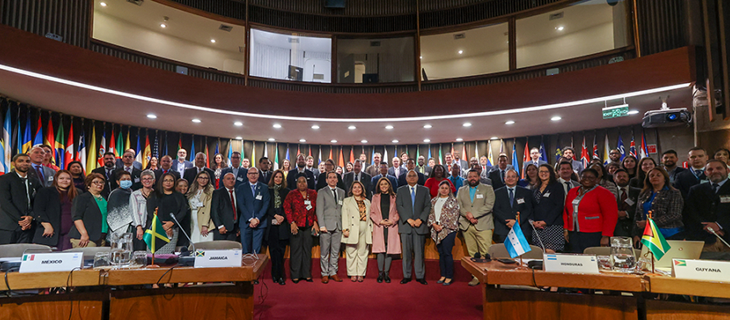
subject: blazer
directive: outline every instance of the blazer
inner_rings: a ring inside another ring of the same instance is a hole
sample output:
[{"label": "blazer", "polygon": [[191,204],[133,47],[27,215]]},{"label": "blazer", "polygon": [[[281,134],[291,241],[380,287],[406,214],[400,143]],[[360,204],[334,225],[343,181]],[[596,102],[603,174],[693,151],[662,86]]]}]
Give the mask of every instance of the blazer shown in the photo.
[{"label": "blazer", "polygon": [[270,198],[270,204],[267,213],[266,219],[271,220],[275,219],[274,215],[279,215],[283,217],[284,221],[279,225],[270,225],[269,228],[278,228],[278,232],[279,240],[286,240],[290,238],[291,231],[290,227],[290,223],[287,218],[284,208],[284,203],[286,198],[290,191],[291,190],[287,188],[283,188],[279,189],[279,196],[281,200],[281,208],[274,208],[275,203],[274,199],[276,190],[273,188],[269,188]]},{"label": "blazer", "polygon": [[[653,218],[658,228],[678,228],[684,226],[682,213],[684,202],[680,192],[673,188],[669,187],[659,191],[652,202],[651,207]],[[652,192],[650,189],[649,192],[644,192],[639,195],[636,207],[636,211],[634,217],[634,222],[644,220],[643,206],[651,196]],[[636,226],[633,235],[642,236],[644,229],[640,230]]]},{"label": "blazer", "polygon": [[[328,185],[326,179],[326,177],[327,173],[321,173],[317,179],[316,184],[316,190],[320,190]],[[341,189],[345,191],[345,186],[341,176],[338,174],[336,175],[338,180],[338,181],[336,186]],[[296,185],[295,187],[292,189],[296,189]]]},{"label": "blazer", "polygon": [[[437,245],[447,236],[451,233],[455,232],[459,229],[458,225],[460,217],[460,211],[458,202],[456,198],[452,196],[449,196],[443,205],[439,219],[436,221],[435,212],[435,205],[439,198],[440,197],[431,198],[431,208],[427,223],[431,231],[431,237]],[[436,223],[443,227],[439,233],[431,226]]]},{"label": "blazer", "polygon": [[[193,184],[198,172],[197,167],[193,167],[185,170],[183,177],[183,179],[187,180],[190,186]],[[214,185],[215,187],[215,173],[212,169],[205,167],[202,169],[209,174],[210,180],[211,178],[210,183]]]},{"label": "blazer", "polygon": [[680,191],[684,199],[686,199],[689,193],[690,188],[701,183],[702,180],[707,180],[703,169],[702,174],[698,178],[691,169],[687,169],[677,174],[673,186]]},{"label": "blazer", "polygon": [[41,165],[43,172],[43,181],[38,177],[36,172],[32,164],[31,165],[27,173],[29,178],[34,180],[37,185],[41,185],[41,187],[49,187],[52,185],[56,171],[49,167]]},{"label": "blazer", "polygon": [[[375,194],[376,187],[377,189],[378,187],[378,182],[383,176],[379,174],[373,177],[372,177],[370,185],[371,185],[371,191],[370,189],[371,194]],[[390,182],[394,192],[398,189],[398,183],[396,177],[395,177],[391,175],[387,175],[386,177]]]},{"label": "blazer", "polygon": [[680,167],[676,166],[673,170],[669,171],[668,172],[670,179],[670,181],[673,185],[676,180],[676,176],[680,173],[687,170],[687,169]]},{"label": "blazer", "polygon": [[266,171],[259,170],[259,175],[258,182],[260,182],[266,185],[268,185],[269,181],[273,174],[274,173],[270,170]]},{"label": "blazer", "polygon": [[[85,192],[74,198],[72,205],[72,218],[74,222],[78,220],[82,221],[89,237],[89,240],[93,242],[98,242],[102,237],[102,214],[94,197],[90,192]],[[70,239],[80,239],[81,235],[74,223],[69,232],[68,235]]]},{"label": "blazer", "polygon": [[342,212],[343,201],[345,197],[345,191],[338,187],[335,188],[337,195],[337,199],[335,199],[329,186],[322,188],[317,191],[316,210],[317,220],[320,227],[325,227],[329,232],[332,231],[341,230]]},{"label": "blazer", "polygon": [[507,186],[495,190],[494,221],[494,233],[498,235],[506,236],[510,230],[507,226],[505,220],[510,219],[516,219],[517,212],[521,213],[519,223],[523,233],[527,239],[531,239],[532,229],[529,224],[529,220],[533,218],[533,214],[536,203],[532,191],[522,187],[515,186],[513,203],[510,205],[508,190]]},{"label": "blazer", "polygon": [[432,170],[432,168],[427,165],[422,166],[418,166],[418,164],[415,169],[418,172],[424,175],[426,179],[430,177]]},{"label": "blazer", "polygon": [[[134,167],[132,167],[132,183],[133,183],[131,188],[134,192],[135,191],[142,188],[141,180],[140,176],[142,171],[141,170]],[[115,182],[117,180],[117,176],[120,172],[124,171],[124,167],[122,167],[114,171],[114,178]]]},{"label": "blazer", "polygon": [[477,231],[481,231],[494,229],[494,226],[492,213],[495,202],[495,194],[492,186],[486,185],[480,183],[477,187],[473,203],[470,196],[469,186],[463,186],[457,194],[456,199],[458,203],[460,216],[459,221],[459,226],[461,230],[465,230],[472,224],[466,217],[469,211],[479,221],[474,226]]},{"label": "blazer", "polygon": [[548,185],[542,193],[539,186],[532,192],[540,193],[540,198],[539,203],[536,201],[534,209],[533,218],[534,221],[544,221],[548,226],[559,225],[563,226],[563,213],[565,201],[565,192],[561,184],[556,182]]},{"label": "blazer", "polygon": [[[372,177],[368,174],[362,171],[361,170],[360,177],[360,182],[364,185],[366,197],[370,199],[372,195],[371,190],[372,187],[371,184]],[[355,178],[355,172],[350,172],[343,175],[343,182],[346,188],[345,191],[349,193],[350,190]]]},{"label": "blazer", "polygon": [[[288,190],[293,190],[297,188],[296,185],[296,180],[299,173],[297,168],[288,171],[286,179],[287,185]],[[316,186],[315,176],[313,172],[308,170],[304,169],[303,173],[306,175],[307,183],[307,188],[314,190]]]},{"label": "blazer", "polygon": [[[213,222],[211,214],[212,200],[212,196],[205,193],[201,193],[200,200],[203,204],[203,206],[199,208],[196,213],[199,228],[202,233],[202,227],[207,227],[209,232],[211,232],[216,229],[218,225]],[[189,193],[187,200],[189,205],[190,198],[195,197]],[[233,230],[232,228],[228,230]]]},{"label": "blazer", "polygon": [[[616,226],[615,235],[628,236],[633,236],[635,227],[636,227],[634,218],[637,211],[637,203],[641,189],[628,186],[629,190],[627,196],[626,204],[626,209],[627,217],[623,219],[619,218]],[[620,199],[621,195],[621,189],[619,188],[616,198],[618,210],[621,211],[622,204]]]},{"label": "blazer", "polygon": [[33,213],[33,204],[36,193],[41,187],[38,183],[30,179],[28,179],[31,203],[29,208],[27,198],[28,194],[23,181],[14,170],[10,173],[0,176],[0,230],[14,231],[20,229],[18,224],[22,216],[35,216]]},{"label": "blazer", "polygon": [[[561,178],[558,178],[557,180],[561,185],[563,187],[566,198],[570,190],[572,189],[580,186],[580,183],[574,180],[566,181]],[[570,186],[568,186],[565,184],[567,181]]]},{"label": "blazer", "polygon": [[[177,170],[178,168],[178,164],[180,164],[180,162],[176,159],[174,159],[171,168],[172,170],[177,171],[182,177],[184,174],[184,170],[181,172]],[[185,170],[194,167],[194,165],[192,162],[185,160],[183,162]]]},{"label": "blazer", "polygon": [[[35,218],[39,223],[43,222],[50,223],[54,230],[54,234],[50,237],[43,237],[44,228],[38,225],[32,242],[38,244],[42,244],[50,246],[57,246],[60,234],[61,216],[61,203],[58,190],[54,187],[49,187],[38,190],[36,195],[37,201],[34,202],[34,210]],[[80,196],[80,192],[77,189],[77,192]]]},{"label": "blazer", "polygon": [[372,244],[373,240],[372,231],[373,233],[373,222],[370,218],[371,204],[368,199],[363,199],[366,209],[365,215],[366,219],[366,230],[360,230],[360,217],[359,208],[354,197],[351,196],[344,199],[342,209],[342,228],[349,230],[349,237],[342,236],[341,242],[345,244],[358,244],[359,240],[359,234],[364,232],[366,237],[365,242],[367,244]]},{"label": "blazer", "polygon": [[394,167],[390,167],[388,170],[388,175],[390,175],[396,177],[400,177],[400,175],[406,172],[408,170],[401,166],[397,175],[396,175]]},{"label": "blazer", "polygon": [[367,173],[371,176],[374,176],[379,174],[379,164],[376,164],[368,166],[365,170],[364,168],[363,171]]},{"label": "blazer", "polygon": [[[135,168],[141,171],[142,171],[142,164],[139,162],[135,160],[133,163],[133,168]],[[122,159],[116,159],[116,163],[115,164],[117,168],[123,168],[124,166]]]},{"label": "blazer", "polygon": [[[389,226],[380,225],[382,221],[381,198],[382,193],[374,194],[370,209],[370,218],[373,222],[373,234],[372,253],[401,254],[401,244],[398,229],[398,222],[400,218],[397,211],[396,202],[396,197],[391,197],[389,207],[388,220],[395,223]],[[388,231],[387,236],[387,253],[386,250],[385,233],[386,227]]]},{"label": "blazer", "polygon": [[[582,161],[575,160],[571,160],[573,170],[579,177],[584,169],[585,169],[583,165]],[[561,161],[558,161],[558,165],[560,162]]]},{"label": "blazer", "polygon": [[[420,185],[415,185],[415,206],[411,204],[410,185],[405,185],[397,189],[396,196],[396,205],[400,220],[398,233],[403,234],[410,234],[413,232],[420,235],[425,235],[429,233],[429,230],[427,226],[428,217],[431,208],[430,193],[429,189]],[[411,227],[407,222],[408,219],[419,219],[423,222],[419,227],[415,228]]]},{"label": "blazer", "polygon": [[[214,191],[212,195],[210,213],[216,229],[222,226],[225,227],[228,232],[235,230],[240,215],[239,210],[233,211],[230,196],[228,190],[224,187]],[[237,196],[237,189],[234,189],[234,196]]]},{"label": "blazer", "polygon": [[[116,167],[110,170],[112,171],[111,176],[107,175],[106,167],[100,167],[93,170],[92,169],[92,173],[98,173],[105,177],[106,181],[104,188],[101,193],[102,197],[107,199],[111,191],[119,187],[116,181],[116,177],[113,175],[116,171]],[[87,189],[83,191],[88,191]]]},{"label": "blazer", "polygon": [[[235,178],[235,184],[234,188],[236,188],[242,184],[248,181],[247,175],[248,169],[246,169],[242,167],[240,167]],[[223,168],[221,171],[220,177],[222,180],[224,176],[229,173],[233,173],[233,168],[231,167],[226,167],[228,168]],[[220,188],[218,189],[222,189],[225,188],[221,182]]]},{"label": "blazer", "polygon": [[714,235],[703,230],[702,222],[717,222],[724,230],[726,234],[722,237],[728,242],[730,242],[730,182],[725,182],[715,195],[712,186],[708,183],[700,184],[690,188],[689,194],[685,203],[684,212],[684,218],[686,229],[690,238],[696,240],[702,240],[709,244],[715,243],[717,240]]},{"label": "blazer", "polygon": [[579,204],[579,209],[577,214],[579,230],[574,230],[573,215],[573,201],[578,195],[579,188],[574,188],[569,191],[565,202],[563,218],[564,222],[564,230],[588,233],[594,233],[601,232],[603,236],[613,236],[617,220],[617,216],[618,208],[615,199],[615,195],[603,187],[596,185],[595,188],[585,194]]},{"label": "blazer", "polygon": [[[160,179],[160,177],[164,174],[163,169],[156,169],[158,170],[153,170],[153,172],[155,175],[155,177],[156,181]],[[177,180],[181,178],[180,173],[172,168],[170,168],[167,172],[175,176],[176,181]]]},{"label": "blazer", "polygon": [[269,207],[270,197],[268,186],[258,181],[255,186],[256,197],[252,193],[251,182],[247,182],[239,186],[236,190],[237,205],[240,213],[239,226],[245,226],[245,228],[249,228],[249,220],[256,218],[260,221],[259,225],[255,228],[266,228],[268,224],[266,217],[267,212]]},{"label": "blazer", "polygon": [[[406,177],[407,171],[405,173],[401,174],[398,178],[398,185],[400,186],[407,185]],[[422,186],[425,185],[426,177],[422,174],[416,171],[418,178],[417,184]]]},{"label": "blazer", "polygon": [[[496,168],[489,172],[488,177],[491,180],[493,188],[496,190],[504,186],[505,186],[505,184],[502,176],[500,171],[501,171],[498,167],[494,167]],[[509,169],[505,169],[505,174],[506,172]]]}]

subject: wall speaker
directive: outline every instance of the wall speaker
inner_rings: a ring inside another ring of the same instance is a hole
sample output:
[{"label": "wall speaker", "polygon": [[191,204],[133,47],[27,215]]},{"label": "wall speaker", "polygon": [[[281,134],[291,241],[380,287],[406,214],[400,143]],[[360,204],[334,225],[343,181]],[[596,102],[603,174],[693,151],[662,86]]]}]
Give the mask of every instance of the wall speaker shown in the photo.
[{"label": "wall speaker", "polygon": [[345,8],[345,6],[346,0],[326,0],[325,3],[325,7],[328,8],[336,8],[340,9]]}]

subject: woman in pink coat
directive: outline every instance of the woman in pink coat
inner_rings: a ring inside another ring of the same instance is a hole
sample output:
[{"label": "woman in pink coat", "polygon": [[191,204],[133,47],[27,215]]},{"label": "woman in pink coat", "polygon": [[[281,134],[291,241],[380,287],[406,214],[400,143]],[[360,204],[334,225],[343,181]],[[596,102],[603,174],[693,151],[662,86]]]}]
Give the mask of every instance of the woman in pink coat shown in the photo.
[{"label": "woman in pink coat", "polygon": [[401,244],[398,229],[399,216],[395,204],[396,195],[389,180],[383,176],[377,183],[370,207],[370,216],[373,222],[372,252],[377,254],[377,258],[379,273],[377,280],[378,284],[384,282],[390,283],[389,272],[392,260],[392,255],[400,255],[401,251]]}]

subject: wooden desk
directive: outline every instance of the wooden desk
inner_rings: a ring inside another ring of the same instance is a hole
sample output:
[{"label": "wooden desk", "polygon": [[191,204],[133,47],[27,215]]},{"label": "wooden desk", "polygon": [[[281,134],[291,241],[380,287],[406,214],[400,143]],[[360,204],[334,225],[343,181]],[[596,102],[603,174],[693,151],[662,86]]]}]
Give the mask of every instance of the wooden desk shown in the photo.
[{"label": "wooden desk", "polygon": [[[669,320],[691,319],[706,320],[713,319],[730,319],[730,306],[687,303],[672,301],[646,300],[646,319],[649,320],[671,319]],[[645,276],[650,283],[650,292],[654,293],[663,294],[685,295],[718,298],[730,299],[730,282],[679,279],[667,276],[650,274]]]}]

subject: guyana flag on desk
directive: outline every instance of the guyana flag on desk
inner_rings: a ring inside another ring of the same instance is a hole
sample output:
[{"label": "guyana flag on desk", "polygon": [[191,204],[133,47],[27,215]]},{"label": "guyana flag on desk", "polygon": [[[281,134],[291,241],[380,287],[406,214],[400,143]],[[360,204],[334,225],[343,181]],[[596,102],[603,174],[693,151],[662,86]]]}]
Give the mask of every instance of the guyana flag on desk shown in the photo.
[{"label": "guyana flag on desk", "polygon": [[159,249],[171,241],[167,236],[164,230],[161,222],[155,213],[150,227],[147,231],[146,229],[143,239],[151,253],[155,253]]},{"label": "guyana flag on desk", "polygon": [[647,221],[645,229],[642,237],[641,242],[655,256],[656,260],[660,260],[666,252],[668,252],[671,248],[661,233],[653,220],[649,218]]}]

